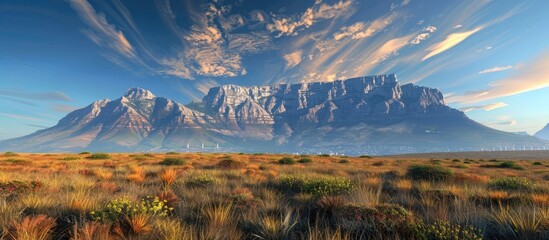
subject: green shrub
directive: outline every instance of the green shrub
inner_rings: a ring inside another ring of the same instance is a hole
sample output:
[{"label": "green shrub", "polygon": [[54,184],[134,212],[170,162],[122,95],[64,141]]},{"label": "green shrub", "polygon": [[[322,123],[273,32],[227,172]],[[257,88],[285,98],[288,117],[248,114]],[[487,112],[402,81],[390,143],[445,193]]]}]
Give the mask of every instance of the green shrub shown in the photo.
[{"label": "green shrub", "polygon": [[217,165],[219,168],[228,169],[238,169],[242,168],[246,166],[246,164],[242,162],[228,158],[227,158],[218,162]]},{"label": "green shrub", "polygon": [[148,157],[154,157],[154,154],[149,153],[145,153],[144,155],[143,153],[143,156]]},{"label": "green shrub", "polygon": [[452,162],[460,162],[460,159],[453,159]]},{"label": "green shrub", "polygon": [[534,162],[533,165],[537,166],[542,165],[544,165],[540,162]]},{"label": "green shrub", "polygon": [[[332,222],[336,223],[338,227],[347,232],[353,233],[356,235],[376,236],[376,239],[399,239],[394,236],[414,236],[414,228],[415,228],[413,215],[401,206],[389,204],[370,205],[348,204],[335,210],[332,217]],[[409,239],[423,239],[421,238],[412,238]]]},{"label": "green shrub", "polygon": [[91,152],[85,151],[79,153],[80,155],[84,155],[91,154]]},{"label": "green shrub", "polygon": [[351,162],[347,159],[342,159],[337,163],[346,164]]},{"label": "green shrub", "polygon": [[324,157],[330,157],[330,154],[321,154],[317,156]]},{"label": "green shrub", "polygon": [[407,176],[414,180],[421,180],[438,181],[442,181],[447,179],[452,176],[453,172],[449,169],[440,166],[424,165],[413,165],[409,167],[407,172]]},{"label": "green shrub", "polygon": [[514,191],[529,191],[533,189],[533,183],[531,182],[527,179],[515,177],[502,177],[504,178],[499,178],[491,180],[488,184],[489,189],[495,190]]},{"label": "green shrub", "polygon": [[417,223],[416,227],[417,227],[417,239],[448,239],[471,240],[482,240],[483,235],[481,230],[476,228],[471,225],[464,226],[457,224],[453,224],[447,221],[438,220],[431,224],[425,224],[422,222]]},{"label": "green shrub", "polygon": [[385,163],[382,161],[378,161],[376,162],[375,162],[371,165],[374,166],[383,166]]},{"label": "green shrub", "polygon": [[362,155],[358,157],[361,158],[369,158],[367,159],[372,158],[372,156],[366,155]]},{"label": "green shrub", "polygon": [[43,183],[39,181],[27,181],[11,180],[13,181],[4,182],[0,182],[0,194],[3,193],[12,193],[29,192],[33,192],[43,187]]},{"label": "green shrub", "polygon": [[294,193],[306,193],[316,195],[332,195],[345,194],[349,193],[354,189],[355,185],[348,179],[337,177],[329,177],[313,178],[300,175],[291,175],[282,177],[279,182],[280,189],[284,190],[288,190]]},{"label": "green shrub", "polygon": [[8,157],[19,156],[17,153],[11,152],[6,152],[5,151],[4,156]]},{"label": "green shrub", "polygon": [[72,156],[69,156],[61,158],[58,160],[69,161],[76,160],[80,159],[80,157]]},{"label": "green shrub", "polygon": [[157,197],[148,196],[147,198],[143,199],[136,203],[126,198],[112,200],[102,209],[90,212],[91,219],[97,221],[103,221],[103,222],[120,220],[125,217],[130,217],[134,215],[141,215],[141,214],[154,217],[165,217],[169,215],[174,209],[166,205],[167,201],[165,200],[162,201]]},{"label": "green shrub", "polygon": [[192,187],[204,187],[218,183],[219,181],[218,179],[212,176],[206,175],[201,175],[199,176],[193,177],[186,181],[186,185]]},{"label": "green shrub", "polygon": [[180,158],[169,157],[171,158],[166,158],[162,161],[159,163],[162,165],[170,166],[175,165],[185,165],[186,163],[186,162],[184,159]]},{"label": "green shrub", "polygon": [[295,164],[296,162],[293,158],[289,157],[285,157],[281,158],[278,162],[278,163],[283,164]]},{"label": "green shrub", "polygon": [[508,161],[504,162],[502,162],[498,164],[494,165],[488,165],[490,164],[485,165],[481,165],[481,167],[488,168],[504,168],[520,170],[524,170],[524,168],[522,166],[518,165],[514,162]]},{"label": "green shrub", "polygon": [[514,162],[512,162],[506,161],[508,162],[503,162],[498,165],[499,168],[509,168],[514,169],[521,170],[525,169],[523,167],[518,165]]},{"label": "green shrub", "polygon": [[308,158],[304,158],[306,157],[302,158],[299,160],[297,161],[300,163],[311,163],[312,161],[312,159]]},{"label": "green shrub", "polygon": [[166,155],[178,155],[179,153],[172,151],[168,152],[167,151]]},{"label": "green shrub", "polygon": [[31,164],[32,162],[28,160],[24,159],[19,159],[12,158],[8,159],[5,159],[4,162],[15,164],[22,164],[20,165],[27,164]]},{"label": "green shrub", "polygon": [[109,159],[112,157],[109,154],[105,153],[94,153],[92,154],[86,158],[90,159]]}]

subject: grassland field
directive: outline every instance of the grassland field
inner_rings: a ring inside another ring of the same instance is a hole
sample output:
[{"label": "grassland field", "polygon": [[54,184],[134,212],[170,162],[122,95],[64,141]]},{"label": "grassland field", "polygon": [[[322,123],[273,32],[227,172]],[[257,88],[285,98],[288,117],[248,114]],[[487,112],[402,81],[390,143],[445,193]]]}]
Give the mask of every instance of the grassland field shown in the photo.
[{"label": "grassland field", "polygon": [[31,154],[7,152],[0,154],[0,235],[2,239],[34,240],[49,239],[312,239],[549,239],[549,157],[531,160],[491,158],[487,156],[463,158],[438,156],[351,157],[322,155],[231,154],[215,153],[119,153]]}]

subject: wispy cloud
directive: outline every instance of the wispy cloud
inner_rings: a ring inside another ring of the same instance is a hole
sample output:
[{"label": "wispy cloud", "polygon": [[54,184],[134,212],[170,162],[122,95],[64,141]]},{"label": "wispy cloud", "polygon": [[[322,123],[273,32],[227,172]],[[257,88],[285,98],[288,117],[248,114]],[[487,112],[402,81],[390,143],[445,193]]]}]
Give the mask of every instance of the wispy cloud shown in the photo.
[{"label": "wispy cloud", "polygon": [[43,119],[38,118],[25,115],[10,113],[6,113],[0,112],[0,116],[4,116],[5,117],[18,119],[25,120],[38,121],[42,121]]},{"label": "wispy cloud", "polygon": [[513,68],[513,66],[509,65],[507,66],[501,66],[485,69],[479,72],[479,74],[483,74],[497,72],[508,70]]},{"label": "wispy cloud", "polygon": [[430,58],[450,49],[462,42],[474,34],[482,29],[482,27],[478,27],[474,29],[469,31],[468,31],[450,34],[444,40],[433,45],[428,48],[429,53],[422,58],[422,62]]},{"label": "wispy cloud", "polygon": [[386,16],[375,20],[368,24],[364,22],[358,22],[349,26],[342,27],[339,31],[333,34],[334,39],[338,40],[342,39],[346,37],[350,37],[353,39],[360,39],[370,37],[383,30],[395,20],[398,15],[393,12]]},{"label": "wispy cloud", "polygon": [[297,51],[292,53],[284,55],[283,57],[286,62],[286,68],[291,68],[297,66],[301,61],[301,56],[303,52],[301,51]]},{"label": "wispy cloud", "polygon": [[267,30],[274,33],[279,33],[276,37],[297,35],[299,31],[311,27],[317,21],[325,19],[331,19],[342,15],[351,9],[353,1],[349,0],[342,0],[332,5],[325,4],[320,1],[316,1],[312,7],[306,9],[305,12],[298,16],[294,17],[279,17],[273,14],[273,18],[272,23],[267,24]]},{"label": "wispy cloud", "polygon": [[429,26],[425,28],[422,33],[419,34],[409,43],[414,44],[418,44],[425,40],[429,37],[431,33],[435,32],[437,29],[437,28],[433,26]]},{"label": "wispy cloud", "polygon": [[0,96],[5,96],[17,98],[22,99],[30,100],[51,101],[64,101],[68,102],[72,101],[72,99],[64,93],[55,91],[53,92],[28,92],[13,90],[0,90]]},{"label": "wispy cloud", "polygon": [[135,58],[136,54],[133,47],[122,32],[108,22],[105,15],[97,13],[87,0],[70,0],[72,7],[77,11],[79,15],[90,28],[87,32],[88,37],[97,44],[103,46],[107,46],[113,50],[129,58]]},{"label": "wispy cloud", "polygon": [[456,102],[469,103],[476,102],[503,97],[510,96],[547,87],[549,87],[549,51],[542,54],[531,62],[522,67],[517,68],[516,72],[513,76],[499,80],[490,83],[488,88],[467,92],[463,94],[450,97],[448,102]]},{"label": "wispy cloud", "polygon": [[460,108],[461,111],[466,112],[472,111],[475,110],[481,110],[490,111],[507,106],[507,104],[503,102],[497,102],[492,104],[482,105],[472,106]]},{"label": "wispy cloud", "polygon": [[63,104],[55,104],[55,105],[51,107],[51,109],[57,112],[64,113],[68,113],[73,111],[79,108],[71,105]]}]

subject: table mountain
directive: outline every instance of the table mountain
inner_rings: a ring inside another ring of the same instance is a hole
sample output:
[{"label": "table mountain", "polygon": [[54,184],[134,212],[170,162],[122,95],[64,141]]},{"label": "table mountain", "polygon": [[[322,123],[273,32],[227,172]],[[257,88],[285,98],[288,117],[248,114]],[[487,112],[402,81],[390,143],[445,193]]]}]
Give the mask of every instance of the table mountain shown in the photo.
[{"label": "table mountain", "polygon": [[33,151],[37,152],[90,150],[97,151],[137,151],[196,148],[210,149],[218,144],[228,151],[312,152],[319,151],[337,151],[349,154],[370,153],[376,154],[421,151],[464,150],[528,144],[541,145],[546,144],[538,139],[495,130],[482,125],[470,119],[462,112],[446,105],[442,93],[436,89],[407,84],[401,86],[394,74],[354,78],[342,81],[276,85],[272,86],[249,86],[225,85],[213,88],[200,100],[184,105],[163,97],[157,97],[149,91],[138,88],[129,89],[121,98],[112,101],[107,99],[94,102],[88,106],[70,113],[55,126],[26,136],[0,142],[0,149],[15,151]]}]

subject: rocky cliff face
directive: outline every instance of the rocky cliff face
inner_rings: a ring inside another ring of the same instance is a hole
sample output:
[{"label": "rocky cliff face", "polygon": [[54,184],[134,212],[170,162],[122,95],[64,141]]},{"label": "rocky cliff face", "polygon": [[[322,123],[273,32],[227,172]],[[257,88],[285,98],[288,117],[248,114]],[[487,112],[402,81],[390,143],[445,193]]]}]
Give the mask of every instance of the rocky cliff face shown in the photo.
[{"label": "rocky cliff face", "polygon": [[109,151],[139,151],[165,149],[181,149],[187,146],[216,145],[237,148],[241,151],[293,151],[297,149],[334,148],[347,147],[358,150],[373,146],[400,148],[416,148],[420,146],[453,147],[503,144],[531,142],[532,139],[490,129],[467,118],[462,112],[446,106],[442,92],[435,89],[407,84],[401,86],[394,74],[354,78],[342,81],[243,87],[235,85],[227,85],[211,88],[203,99],[184,106],[167,98],[158,97],[146,90],[138,88],[129,89],[121,98],[114,100],[100,100],[67,115],[56,126],[22,137],[0,143],[0,148],[15,151],[78,151],[82,149]]}]

